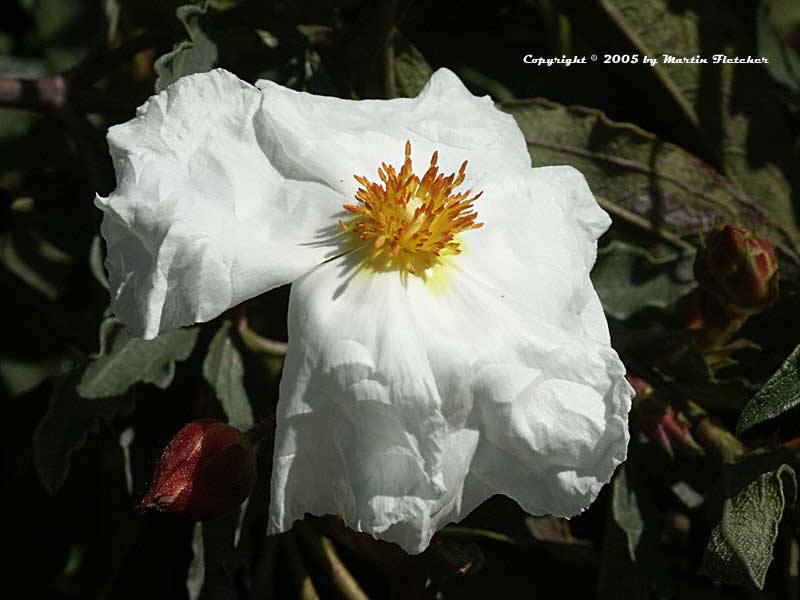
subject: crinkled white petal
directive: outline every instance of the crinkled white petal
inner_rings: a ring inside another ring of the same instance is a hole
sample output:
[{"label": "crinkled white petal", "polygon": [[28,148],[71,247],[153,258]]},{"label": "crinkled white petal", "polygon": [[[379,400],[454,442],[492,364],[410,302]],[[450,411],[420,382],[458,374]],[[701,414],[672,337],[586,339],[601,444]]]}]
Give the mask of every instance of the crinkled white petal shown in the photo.
[{"label": "crinkled white petal", "polygon": [[[493,494],[506,493],[532,514],[576,515],[588,506],[626,454],[631,393],[620,360],[608,344],[607,328],[596,295],[587,283],[597,237],[607,224],[605,214],[582,207],[581,183],[572,171],[548,186],[543,172],[516,176],[507,187],[493,182],[492,190],[513,195],[486,199],[514,209],[516,224],[499,208],[487,219],[508,235],[502,244],[488,225],[471,233],[467,255],[486,253],[486,260],[462,261],[454,256],[436,285],[395,273],[376,274],[357,268],[357,256],[346,256],[316,268],[293,287],[290,308],[290,347],[283,375],[273,471],[270,531],[284,531],[305,514],[342,514],[348,526],[397,543],[412,554],[424,550],[437,529],[464,516]],[[420,425],[436,444],[436,452],[419,452]],[[349,369],[331,377],[342,360]],[[405,437],[386,423],[408,428]],[[540,297],[555,292],[556,304]],[[383,408],[377,414],[370,409],[375,402]],[[409,394],[408,378],[416,378]]]},{"label": "crinkled white petal", "polygon": [[141,107],[135,120],[110,128],[108,138],[117,178],[117,189],[107,198],[97,197],[96,204],[104,213],[102,232],[108,246],[107,268],[110,276],[113,309],[135,335],[151,339],[163,330],[210,319],[233,305],[279,285],[287,284],[339,250],[330,238],[337,233],[336,222],[346,198],[329,187],[315,182],[295,179],[269,162],[257,139],[257,123],[262,104],[262,93],[224,70],[184,77]]},{"label": "crinkled white petal", "polygon": [[[596,241],[611,223],[609,217],[597,204],[583,176],[573,167],[560,166],[529,169],[524,171],[509,169],[490,173],[475,183],[484,194],[475,205],[482,228],[462,233],[462,253],[452,260],[459,268],[506,296],[524,304],[543,321],[577,333],[586,332],[594,338],[609,343],[607,325],[589,276],[596,257]],[[575,317],[585,310],[592,317],[585,321]]]},{"label": "crinkled white petal", "polygon": [[523,135],[511,116],[498,110],[488,96],[480,97],[473,96],[450,70],[438,69],[417,98],[409,99],[353,101],[298,92],[265,80],[255,83],[263,92],[265,109],[260,115],[265,152],[273,163],[296,178],[325,182],[352,198],[358,186],[352,176],[361,175],[377,182],[377,171],[382,163],[402,165],[405,141],[410,140],[415,164],[424,171],[433,152],[439,150],[439,163],[443,172],[456,172],[463,160],[470,159],[468,175],[491,172],[504,165],[523,169],[530,167],[530,157]]},{"label": "crinkled white petal", "polygon": [[350,254],[321,265],[292,286],[288,323],[290,344],[282,376],[278,412],[278,434],[273,461],[270,532],[283,531],[307,512],[318,514],[343,513],[350,527],[380,534],[394,524],[410,520],[420,523],[428,519],[428,505],[446,493],[442,462],[442,443],[447,431],[437,384],[427,356],[423,332],[416,327],[408,295],[396,273],[364,274]]}]

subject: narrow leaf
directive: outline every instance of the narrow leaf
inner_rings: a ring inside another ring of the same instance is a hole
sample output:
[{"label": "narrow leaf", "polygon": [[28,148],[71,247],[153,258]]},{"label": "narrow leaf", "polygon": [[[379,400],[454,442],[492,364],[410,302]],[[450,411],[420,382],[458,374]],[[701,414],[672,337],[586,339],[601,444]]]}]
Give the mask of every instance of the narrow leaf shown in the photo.
[{"label": "narrow leaf", "polygon": [[612,515],[615,522],[625,534],[628,551],[631,561],[636,562],[636,551],[641,539],[644,528],[644,521],[640,511],[638,499],[635,490],[629,486],[625,468],[620,468],[614,479],[612,491]]},{"label": "narrow leaf", "polygon": [[217,332],[211,342],[203,366],[203,375],[213,388],[231,425],[243,431],[252,427],[254,420],[252,409],[244,384],[244,368],[241,356],[230,337],[231,327],[230,321],[226,321]]},{"label": "narrow leaf", "polygon": [[741,413],[736,429],[739,434],[757,425],[776,417],[800,404],[800,345],[798,345],[781,366],[766,383],[745,406]]},{"label": "narrow leaf", "polygon": [[83,446],[88,436],[98,430],[100,420],[109,421],[118,416],[128,415],[134,408],[133,396],[123,396],[112,398],[88,398],[80,396],[76,391],[77,376],[71,375],[55,381],[50,407],[38,425],[33,438],[34,461],[37,472],[45,488],[51,493],[56,491],[63,483],[68,473],[71,454]]},{"label": "narrow leaf", "polygon": [[719,222],[750,228],[757,227],[760,233],[774,244],[781,255],[782,274],[786,279],[800,276],[800,246],[780,221],[772,218],[754,204],[752,200],[702,161],[683,150],[631,124],[614,122],[599,111],[578,107],[568,107],[540,99],[501,103],[501,108],[514,116],[524,135],[535,166],[570,164],[585,175],[594,194],[613,219],[652,232],[679,248],[692,248],[681,238],[709,230]]},{"label": "narrow leaf", "polygon": [[[797,246],[800,235],[792,197],[793,175],[798,157],[789,116],[772,93],[764,93],[771,83],[765,69],[756,64],[744,65],[714,61],[714,56],[738,57],[759,56],[748,23],[741,22],[733,7],[709,0],[700,0],[678,7],[668,0],[602,0],[601,4],[612,20],[641,54],[658,58],[658,63],[649,67],[661,82],[664,89],[700,133],[707,146],[722,165],[724,173],[778,223],[783,225]],[[709,62],[668,63],[664,55],[685,58],[701,57]]]},{"label": "narrow leaf", "polygon": [[186,359],[192,351],[199,331],[196,327],[179,329],[166,332],[152,340],[147,340],[131,337],[121,322],[111,318],[101,323],[100,336],[100,353],[87,367],[78,386],[78,393],[85,398],[97,398],[121,395],[136,382],[152,383],[161,388],[166,388],[172,380],[175,367],[174,362]]}]

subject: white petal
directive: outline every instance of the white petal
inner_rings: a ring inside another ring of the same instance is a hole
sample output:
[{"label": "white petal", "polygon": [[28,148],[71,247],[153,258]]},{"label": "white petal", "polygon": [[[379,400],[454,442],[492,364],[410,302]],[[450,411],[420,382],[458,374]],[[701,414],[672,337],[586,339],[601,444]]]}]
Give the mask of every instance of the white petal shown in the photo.
[{"label": "white petal", "polygon": [[[435,530],[464,516],[494,493],[508,494],[530,513],[572,516],[587,507],[625,456],[628,439],[627,422],[631,394],[620,360],[607,344],[542,320],[541,315],[513,297],[507,297],[455,266],[442,287],[424,285],[418,277],[408,277],[405,286],[396,272],[371,276],[353,269],[353,256],[320,266],[293,288],[290,312],[290,348],[282,383],[272,487],[270,531],[283,531],[306,512],[342,514],[348,526],[397,543],[412,554],[425,550]],[[419,450],[424,435],[435,441],[434,452]]]},{"label": "white petal", "polygon": [[[561,166],[530,169],[523,171],[509,169],[497,171],[477,182],[476,189],[484,192],[475,205],[482,228],[465,232],[463,236],[463,253],[453,261],[457,266],[502,295],[523,303],[543,321],[577,333],[585,332],[594,338],[608,343],[608,331],[589,274],[596,257],[597,239],[610,225],[610,218],[597,204],[583,176],[575,168]],[[583,313],[585,318],[576,318]]]},{"label": "white petal", "polygon": [[[449,487],[447,497],[431,508],[433,530],[461,518],[493,494],[502,493],[514,498],[527,513],[572,516],[586,509],[626,455],[628,439],[627,420],[632,392],[624,377],[624,367],[608,344],[585,335],[576,327],[572,331],[546,322],[524,301],[505,296],[461,270],[452,276],[444,293],[415,296],[414,302],[421,328],[427,331],[428,356],[447,357],[431,362],[452,436],[459,436],[445,443],[445,449],[456,443],[464,456],[470,456],[468,473],[459,486]],[[464,432],[476,432],[477,444],[472,454],[467,454]],[[464,464],[451,468],[456,472],[464,472]]]},{"label": "white petal", "polygon": [[269,81],[256,82],[265,96],[264,131],[268,132],[263,145],[272,162],[295,177],[325,182],[352,198],[358,186],[352,175],[362,175],[377,181],[377,170],[382,161],[399,166],[402,162],[405,140],[411,140],[413,160],[424,170],[433,151],[438,149],[442,171],[455,172],[463,160],[469,159],[472,173],[488,173],[504,165],[520,168],[530,168],[530,158],[524,138],[513,118],[495,108],[490,98],[473,96],[453,73],[441,68],[433,76],[417,98],[409,99],[355,101],[313,95],[288,89]]},{"label": "white petal", "polygon": [[409,300],[397,273],[365,275],[349,255],[321,265],[292,286],[289,314],[289,348],[282,376],[272,480],[269,532],[284,531],[307,512],[315,514],[342,513],[347,524],[354,529],[379,534],[398,522],[420,523],[428,519],[428,505],[445,493],[442,446],[446,427],[436,383],[424,348],[423,333],[415,325]]},{"label": "white petal", "polygon": [[259,91],[224,70],[217,71],[184,77],[140,108],[135,119],[110,129],[108,137],[117,177],[117,189],[107,198],[97,197],[96,204],[104,213],[102,231],[108,246],[107,266],[112,286],[112,308],[135,335],[151,338],[166,329],[211,319],[241,301],[297,278],[339,249],[330,241],[342,204],[348,200],[325,185],[292,179],[271,164],[258,145],[256,116],[263,100]]}]

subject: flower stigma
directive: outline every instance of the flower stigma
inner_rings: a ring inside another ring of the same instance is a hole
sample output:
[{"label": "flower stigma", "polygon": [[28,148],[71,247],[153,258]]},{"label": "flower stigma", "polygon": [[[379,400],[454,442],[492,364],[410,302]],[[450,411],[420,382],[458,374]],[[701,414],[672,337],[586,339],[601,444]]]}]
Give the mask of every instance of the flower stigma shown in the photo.
[{"label": "flower stigma", "polygon": [[456,193],[456,189],[464,182],[468,160],[463,162],[458,172],[445,175],[439,172],[437,150],[432,155],[429,167],[421,178],[413,173],[410,141],[405,142],[405,161],[399,171],[383,162],[377,172],[382,183],[371,181],[363,176],[353,175],[361,186],[354,196],[359,204],[347,204],[342,207],[356,216],[352,220],[338,222],[344,230],[353,234],[364,243],[370,265],[378,270],[396,270],[427,278],[443,257],[460,254],[463,247],[458,235],[465,231],[482,227],[483,223],[476,223],[477,214],[472,205],[483,193],[472,194],[472,190]]}]

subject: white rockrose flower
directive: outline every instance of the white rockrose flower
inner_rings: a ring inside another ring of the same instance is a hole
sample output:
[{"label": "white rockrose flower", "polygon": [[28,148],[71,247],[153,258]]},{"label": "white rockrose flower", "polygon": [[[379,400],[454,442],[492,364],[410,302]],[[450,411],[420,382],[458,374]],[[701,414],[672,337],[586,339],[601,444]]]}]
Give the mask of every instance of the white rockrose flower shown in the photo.
[{"label": "white rockrose flower", "polygon": [[512,117],[496,109],[489,97],[474,97],[451,71],[440,69],[415,99],[351,101],[294,91],[265,80],[251,86],[223,70],[185,77],[145,103],[131,121],[111,128],[108,135],[118,186],[108,198],[96,197],[107,245],[113,309],[134,335],[151,338],[168,329],[212,319],[230,307],[276,287],[292,282],[288,320],[289,344],[280,387],[268,531],[283,532],[306,514],[341,514],[349,527],[398,544],[411,554],[424,551],[437,529],[460,519],[493,494],[509,495],[528,513],[571,517],[586,509],[626,455],[631,388],[624,379],[624,367],[610,345],[607,324],[589,274],[595,260],[597,239],[611,224],[578,171],[568,166],[532,168],[525,140]]}]

